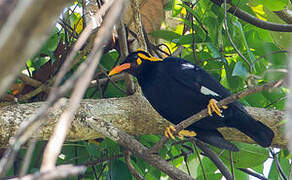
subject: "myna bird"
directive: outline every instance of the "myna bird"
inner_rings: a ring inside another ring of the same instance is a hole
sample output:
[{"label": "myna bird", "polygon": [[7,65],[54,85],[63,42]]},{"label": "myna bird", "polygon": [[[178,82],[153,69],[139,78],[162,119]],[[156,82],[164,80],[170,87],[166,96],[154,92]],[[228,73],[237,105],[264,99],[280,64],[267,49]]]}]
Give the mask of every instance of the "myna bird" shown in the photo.
[{"label": "myna bird", "polygon": [[[185,130],[179,132],[179,136],[195,136],[202,141],[217,147],[233,151],[240,151],[237,147],[225,139],[217,129],[221,127],[228,127],[235,128],[242,132],[251,138],[257,143],[263,147],[269,147],[273,139],[274,135],[273,131],[267,126],[251,117],[244,108],[238,101],[232,103],[220,110],[215,103],[231,95],[229,91],[221,85],[219,81],[214,78],[204,70],[196,65],[189,62],[183,59],[175,57],[169,57],[162,59],[154,57],[142,50],[138,50],[130,54],[126,58],[121,64],[110,71],[109,76],[122,72],[126,72],[131,74],[136,77],[144,95],[157,112],[166,119],[174,124],[177,124],[189,117],[208,107],[208,112],[210,116],[208,116],[194,123]],[[172,132],[176,130],[171,126],[165,130],[165,136],[174,138]]]}]

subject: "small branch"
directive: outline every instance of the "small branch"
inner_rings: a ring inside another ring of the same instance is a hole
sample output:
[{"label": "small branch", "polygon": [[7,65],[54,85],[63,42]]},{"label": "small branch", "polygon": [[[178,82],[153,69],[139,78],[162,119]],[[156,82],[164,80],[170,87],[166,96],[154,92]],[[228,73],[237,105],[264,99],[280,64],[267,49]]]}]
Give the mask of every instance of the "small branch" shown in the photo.
[{"label": "small branch", "polygon": [[288,24],[292,24],[292,11],[288,9],[282,9],[284,10],[277,11],[273,11],[273,13],[274,13],[280,18]]},{"label": "small branch", "polygon": [[241,171],[246,173],[247,174],[257,178],[261,180],[270,180],[263,175],[248,168],[236,168],[239,169]]},{"label": "small branch", "polygon": [[259,57],[253,62],[252,66],[254,66],[256,62],[257,62],[262,59],[268,56],[270,56],[274,54],[283,53],[290,53],[288,51],[284,50],[280,50],[278,51],[274,51],[266,52],[265,55]]},{"label": "small branch", "polygon": [[27,149],[24,160],[22,166],[19,176],[22,177],[26,174],[28,169],[31,162],[31,158],[33,154],[36,144],[36,139],[34,138],[30,140],[28,149]]},{"label": "small branch", "polygon": [[43,83],[39,81],[29,77],[27,75],[20,73],[22,74],[19,74],[18,78],[25,84],[29,85],[33,87],[38,87]]},{"label": "small branch", "polygon": [[204,153],[215,165],[220,171],[224,177],[228,180],[233,180],[233,176],[232,175],[229,171],[228,169],[217,155],[213,152],[202,142],[198,140],[194,139],[194,140],[198,146]]},{"label": "small branch", "polygon": [[46,171],[51,169],[55,166],[58,156],[61,151],[62,145],[65,140],[66,135],[69,128],[71,124],[74,114],[77,109],[82,98],[93,75],[102,55],[103,50],[102,46],[109,38],[113,28],[117,20],[122,13],[125,1],[123,0],[115,1],[115,2],[110,9],[105,18],[103,25],[99,30],[95,40],[94,46],[90,54],[88,55],[87,60],[88,62],[86,70],[78,80],[70,98],[68,108],[64,111],[59,120],[55,128],[54,133],[51,137],[49,141],[45,150],[43,162],[41,168],[42,171]]},{"label": "small branch", "polygon": [[[118,40],[119,38],[118,44],[119,42],[119,47],[120,59],[125,59],[128,54],[129,51],[128,46],[127,36],[125,26],[123,23],[122,17],[118,24],[119,28],[117,29],[118,35]],[[127,73],[125,76],[125,81],[127,89],[127,94],[130,95],[134,94],[135,90],[135,88],[133,78],[131,75]]]},{"label": "small branch", "polygon": [[108,157],[103,157],[96,160],[90,161],[80,164],[80,165],[89,166],[93,166],[104,162],[109,161],[116,159],[118,159],[124,157],[124,155],[120,154],[121,155],[116,155]]},{"label": "small branch", "polygon": [[224,0],[224,24],[223,22],[227,35],[229,40],[232,46],[237,53],[245,62],[249,67],[249,72],[252,72],[252,65],[250,63],[245,57],[239,50],[233,41],[230,35],[227,23],[227,13],[226,4],[226,0]]},{"label": "small branch", "polygon": [[232,152],[230,151],[229,150],[230,158],[230,167],[231,165],[230,169],[231,167],[231,173],[234,180],[235,175],[234,177],[234,165],[232,156]]},{"label": "small branch", "polygon": [[[287,112],[287,118],[288,122],[286,124],[285,129],[285,133],[288,140],[288,147],[291,153],[292,151],[292,93],[288,93],[287,96],[287,102],[286,106]],[[289,54],[288,69],[288,87],[291,92],[292,89],[292,55],[291,50]]]},{"label": "small branch", "polygon": [[[106,78],[104,78],[97,80],[92,80],[89,86],[89,88],[91,88],[95,87],[99,85],[102,86],[106,84],[108,80],[107,76]],[[115,82],[119,81],[124,80],[125,76],[125,73],[120,73],[122,74],[113,75],[115,76],[110,77],[110,80],[113,82]]]},{"label": "small branch", "polygon": [[195,150],[200,163],[201,168],[204,179],[205,180],[207,180],[207,178],[203,165],[200,155],[200,154],[197,147],[196,141],[193,141],[194,148]]},{"label": "small branch", "polygon": [[131,152],[127,151],[125,153],[125,160],[128,167],[130,171],[137,180],[147,180],[141,175],[140,175],[138,171],[136,171],[135,167],[132,165],[130,155],[131,157]]},{"label": "small branch", "polygon": [[279,162],[278,156],[277,152],[276,154],[272,148],[269,148],[270,153],[271,153],[274,160],[279,174],[281,178],[281,179],[285,180],[289,180],[288,179],[285,174]]},{"label": "small branch", "polygon": [[63,179],[80,174],[84,173],[86,171],[86,167],[82,166],[63,165],[62,165],[55,167],[55,168],[48,171],[42,172],[35,172],[37,173],[27,175],[20,178],[14,178],[10,180],[33,180],[40,179],[44,180],[59,179]]}]

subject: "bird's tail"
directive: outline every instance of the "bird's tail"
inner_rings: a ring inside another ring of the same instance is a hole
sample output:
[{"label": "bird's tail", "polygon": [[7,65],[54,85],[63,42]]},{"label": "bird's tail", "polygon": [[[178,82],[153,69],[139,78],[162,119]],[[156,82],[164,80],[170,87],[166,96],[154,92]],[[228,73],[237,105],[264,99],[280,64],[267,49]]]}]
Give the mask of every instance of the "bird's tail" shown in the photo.
[{"label": "bird's tail", "polygon": [[271,144],[274,136],[274,132],[268,127],[259,121],[256,120],[246,113],[241,111],[237,111],[238,114],[234,117],[238,117],[240,119],[233,119],[231,122],[233,123],[229,126],[232,127],[233,127],[239,130],[251,138],[260,145],[264,147],[269,147]]}]

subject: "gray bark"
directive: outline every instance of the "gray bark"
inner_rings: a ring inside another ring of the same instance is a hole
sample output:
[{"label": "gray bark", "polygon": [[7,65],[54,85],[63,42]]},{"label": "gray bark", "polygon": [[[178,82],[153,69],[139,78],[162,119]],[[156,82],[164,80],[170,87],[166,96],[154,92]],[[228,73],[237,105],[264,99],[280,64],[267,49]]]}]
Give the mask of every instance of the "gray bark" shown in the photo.
[{"label": "gray bark", "polygon": [[[134,94],[134,95],[126,97],[95,100],[83,100],[77,112],[73,121],[72,126],[67,135],[67,141],[74,141],[99,138],[104,136],[89,126],[87,120],[86,122],[87,117],[94,117],[103,120],[112,124],[119,129],[131,135],[136,136],[147,134],[163,134],[166,127],[170,125],[170,123],[160,116],[151,106],[145,98],[138,94]],[[7,147],[9,140],[9,138],[13,136],[21,123],[33,115],[44,102],[36,102],[38,103],[18,104],[2,107],[0,107],[0,147]],[[282,132],[283,123],[281,123],[284,117],[284,112],[275,110],[268,110],[261,108],[248,107],[247,110],[254,118],[262,122],[272,128],[275,133],[275,137],[273,142],[273,146],[280,147],[287,147],[287,141]],[[39,130],[35,135],[38,140],[47,140],[50,136],[57,120],[66,106],[67,100],[62,98],[60,101],[61,106],[51,108],[45,124]],[[235,129],[225,128],[221,128],[220,130],[228,140],[250,143],[254,143],[251,139]]]}]

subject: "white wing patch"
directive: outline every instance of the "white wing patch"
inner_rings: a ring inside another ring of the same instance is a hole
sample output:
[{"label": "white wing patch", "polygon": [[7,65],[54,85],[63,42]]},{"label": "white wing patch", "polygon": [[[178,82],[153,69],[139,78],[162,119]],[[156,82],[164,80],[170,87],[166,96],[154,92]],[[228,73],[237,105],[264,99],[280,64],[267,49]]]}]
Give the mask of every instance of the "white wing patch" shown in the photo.
[{"label": "white wing patch", "polygon": [[182,65],[182,69],[194,69],[194,65],[193,65],[189,63],[183,63],[185,64],[180,64]]},{"label": "white wing patch", "polygon": [[219,96],[217,93],[203,86],[201,86],[200,92],[205,95]]}]

